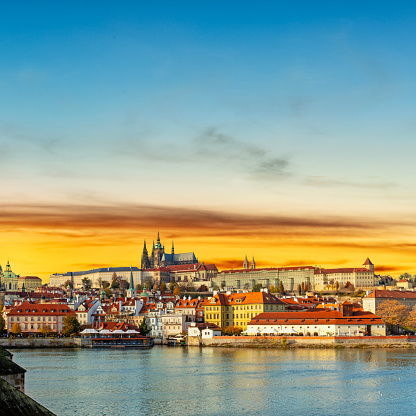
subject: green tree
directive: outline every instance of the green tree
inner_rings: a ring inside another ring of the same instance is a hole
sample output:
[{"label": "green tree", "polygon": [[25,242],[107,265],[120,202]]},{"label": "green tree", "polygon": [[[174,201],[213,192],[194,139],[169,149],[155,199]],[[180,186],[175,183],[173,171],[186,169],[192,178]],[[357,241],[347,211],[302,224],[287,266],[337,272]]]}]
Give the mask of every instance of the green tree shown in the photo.
[{"label": "green tree", "polygon": [[142,290],[143,288],[143,286],[141,284],[137,284],[136,286],[136,290]]},{"label": "green tree", "polygon": [[176,285],[175,280],[172,278],[169,284],[169,289],[172,293]]},{"label": "green tree", "polygon": [[3,305],[4,304],[0,303],[0,334],[4,331],[5,327],[5,321],[3,317],[2,310],[3,312]]},{"label": "green tree", "polygon": [[143,319],[139,327],[140,334],[145,336],[151,331],[148,328],[145,317],[143,317]]},{"label": "green tree", "polygon": [[160,292],[163,293],[166,291],[166,283],[164,282],[162,282],[160,286]]},{"label": "green tree", "polygon": [[114,289],[120,288],[120,277],[114,272],[112,276],[111,288]]},{"label": "green tree", "polygon": [[412,277],[410,273],[404,272],[406,273],[404,273],[400,275],[400,279],[404,279],[408,280],[412,278],[410,277]]},{"label": "green tree", "polygon": [[85,276],[82,280],[83,287],[87,290],[91,288],[91,280],[90,280],[86,277]]},{"label": "green tree", "polygon": [[144,281],[144,288],[147,290],[153,289],[152,288],[154,284],[154,282],[152,278],[150,277],[146,277]]},{"label": "green tree", "polygon": [[10,332],[15,335],[21,334],[22,330],[20,326],[20,324],[16,323],[14,323],[12,327]]},{"label": "green tree", "polygon": [[109,282],[104,280],[103,282],[102,280],[102,288],[105,289],[109,288],[110,287],[110,283]]},{"label": "green tree", "polygon": [[73,288],[73,284],[71,280],[69,279],[64,283],[64,287],[67,288],[69,286],[72,290]]},{"label": "green tree", "polygon": [[68,336],[79,333],[81,329],[81,326],[79,322],[76,317],[77,316],[71,315],[67,315],[63,320],[64,327],[62,331],[64,335]]},{"label": "green tree", "polygon": [[260,283],[258,283],[254,285],[252,289],[253,292],[260,292],[262,288],[262,284]]}]

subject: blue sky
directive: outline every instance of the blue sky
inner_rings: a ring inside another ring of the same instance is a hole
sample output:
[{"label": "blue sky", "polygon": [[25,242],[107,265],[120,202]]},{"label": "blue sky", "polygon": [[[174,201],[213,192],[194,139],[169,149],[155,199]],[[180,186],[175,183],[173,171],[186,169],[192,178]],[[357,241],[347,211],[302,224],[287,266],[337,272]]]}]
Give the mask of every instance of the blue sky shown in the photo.
[{"label": "blue sky", "polygon": [[171,207],[264,215],[343,216],[354,218],[401,218],[413,224],[416,193],[414,187],[415,120],[416,96],[415,74],[416,4],[412,2],[258,2],[214,1],[170,2],[3,2],[0,18],[0,185],[9,205],[65,206],[73,204]]}]

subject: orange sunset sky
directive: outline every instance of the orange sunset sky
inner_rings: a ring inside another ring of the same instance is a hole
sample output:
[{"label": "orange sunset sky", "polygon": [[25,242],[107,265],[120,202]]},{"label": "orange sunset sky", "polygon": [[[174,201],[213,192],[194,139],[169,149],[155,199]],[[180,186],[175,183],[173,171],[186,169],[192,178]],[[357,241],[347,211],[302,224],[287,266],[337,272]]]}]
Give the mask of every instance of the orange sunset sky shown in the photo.
[{"label": "orange sunset sky", "polygon": [[15,274],[40,276],[46,283],[52,273],[112,266],[139,266],[144,238],[150,247],[158,232],[168,251],[174,239],[176,252],[194,251],[200,261],[215,263],[219,269],[241,267],[245,255],[255,257],[258,267],[309,265],[327,267],[360,266],[369,256],[379,273],[397,276],[404,272],[416,273],[416,138],[415,134],[416,82],[416,31],[414,6],[356,4],[303,2],[301,7],[288,2],[227,2],[164,2],[163,7],[151,2],[102,3],[41,8],[34,4],[5,4],[0,20],[2,42],[0,48],[0,265],[4,268],[8,258]]}]

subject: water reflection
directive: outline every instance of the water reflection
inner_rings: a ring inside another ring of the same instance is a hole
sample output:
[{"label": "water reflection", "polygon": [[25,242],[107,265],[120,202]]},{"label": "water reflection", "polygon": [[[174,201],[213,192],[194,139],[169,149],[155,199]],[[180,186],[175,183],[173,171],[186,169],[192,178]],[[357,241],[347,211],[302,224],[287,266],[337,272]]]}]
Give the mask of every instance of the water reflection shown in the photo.
[{"label": "water reflection", "polygon": [[142,351],[86,350],[14,350],[15,361],[27,369],[26,380],[26,392],[59,415],[198,415],[204,413],[212,415],[234,415],[259,413],[263,415],[290,414],[316,415],[320,413],[374,415],[413,414],[414,399],[416,352],[412,350],[374,349],[317,350],[313,349],[285,350],[262,349],[180,348],[155,347],[151,350]]}]

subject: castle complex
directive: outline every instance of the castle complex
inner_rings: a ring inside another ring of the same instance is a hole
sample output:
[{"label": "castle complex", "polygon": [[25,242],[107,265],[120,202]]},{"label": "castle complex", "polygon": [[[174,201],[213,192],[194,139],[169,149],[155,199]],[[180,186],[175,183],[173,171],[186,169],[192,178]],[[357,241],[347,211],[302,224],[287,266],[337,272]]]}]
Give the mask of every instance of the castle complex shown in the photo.
[{"label": "castle complex", "polygon": [[159,232],[158,233],[156,244],[153,241],[152,253],[151,251],[150,257],[145,242],[144,243],[143,251],[141,259],[141,269],[152,269],[160,267],[165,267],[174,265],[189,264],[196,264],[199,262],[195,256],[194,252],[182,253],[174,253],[174,244],[172,240],[172,246],[171,253],[165,253],[165,246],[161,244]]}]

